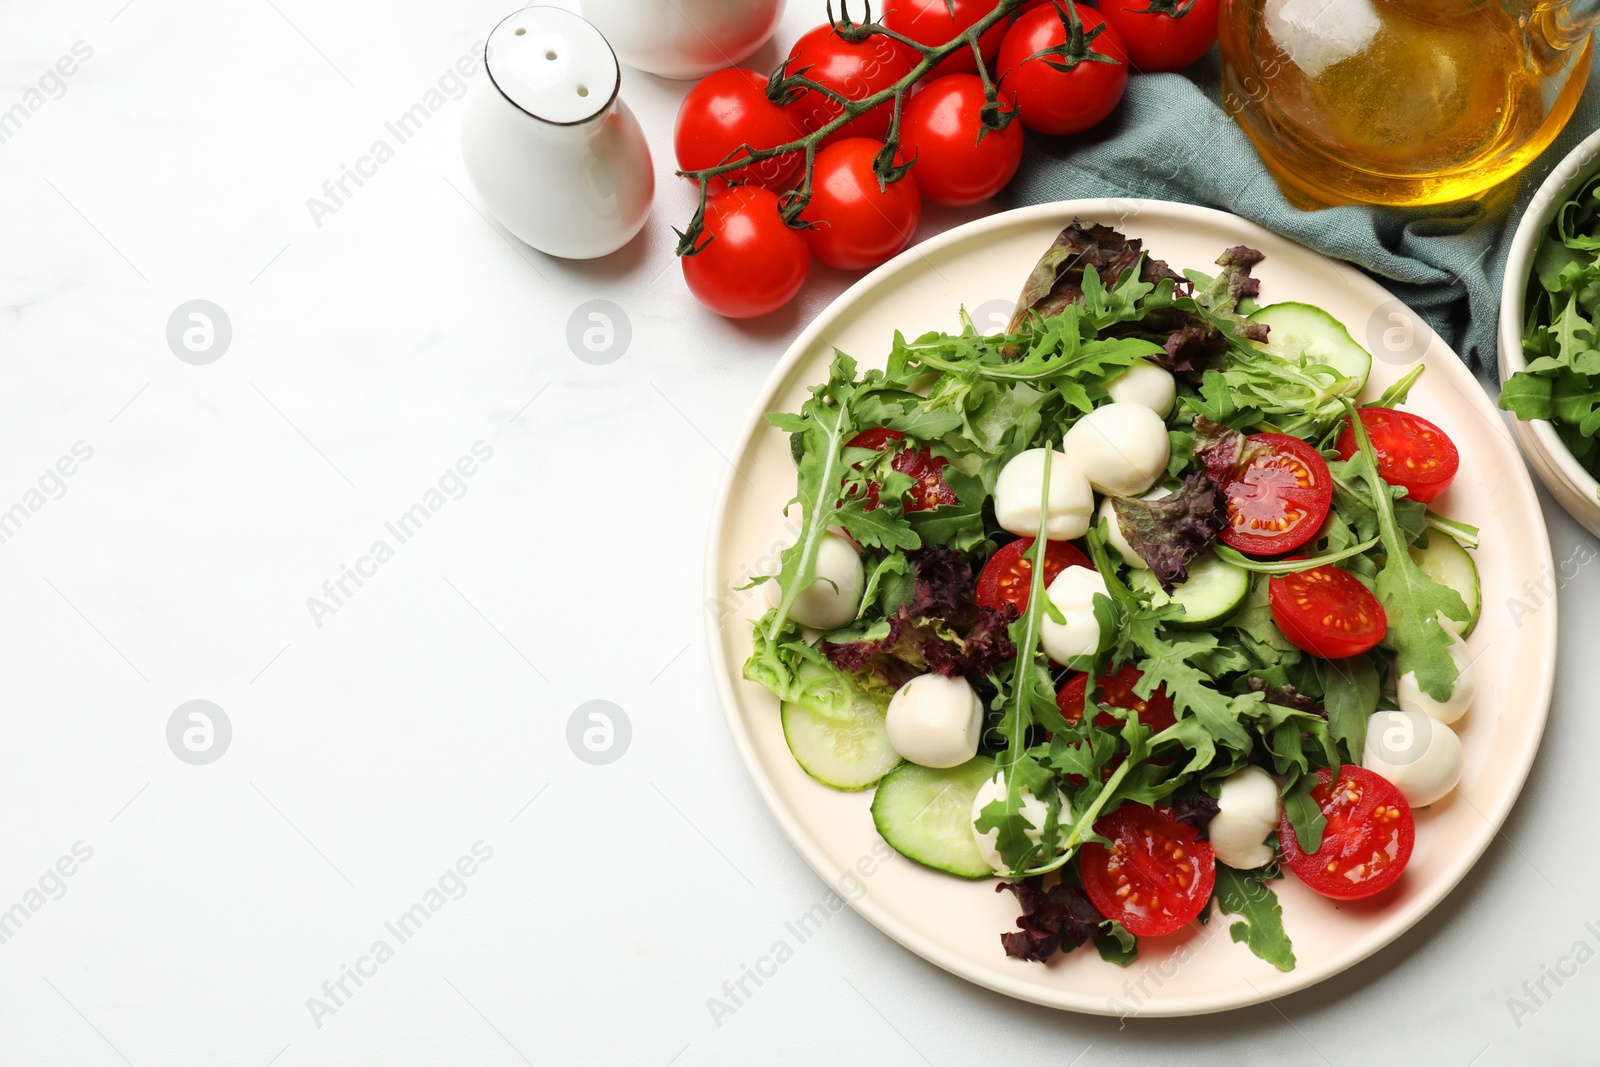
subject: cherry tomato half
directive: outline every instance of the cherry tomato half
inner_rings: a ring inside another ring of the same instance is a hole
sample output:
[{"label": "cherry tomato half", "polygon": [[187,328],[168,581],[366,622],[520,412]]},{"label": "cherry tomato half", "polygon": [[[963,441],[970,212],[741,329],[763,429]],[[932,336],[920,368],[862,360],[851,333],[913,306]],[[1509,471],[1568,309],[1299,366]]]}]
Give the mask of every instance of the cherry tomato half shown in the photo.
[{"label": "cherry tomato half", "polygon": [[[800,75],[805,67],[804,77],[851,100],[860,100],[890,87],[911,73],[912,64],[906,57],[902,46],[878,34],[856,44],[844,40],[831,25],[823,24],[802,35],[791,49],[785,69],[790,76]],[[887,136],[893,115],[893,101],[885,101],[828,136],[824,146],[848,138],[865,137],[883,141]],[[807,131],[816,130],[840,115],[844,109],[839,103],[808,88],[787,106]]]},{"label": "cherry tomato half", "polygon": [[708,200],[699,252],[681,257],[684,278],[697,299],[716,313],[733,319],[764,315],[785,305],[801,288],[808,273],[810,257],[803,237],[781,221],[778,194],[756,186],[741,184],[714,194]]},{"label": "cherry tomato half", "polygon": [[1003,130],[985,130],[980,113],[986,101],[980,77],[972,74],[958,74],[936,79],[915,93],[905,104],[902,112],[900,153],[916,162],[913,171],[920,193],[931,202],[959,207],[990,199],[1006,185],[1019,167],[1023,151],[1023,134],[1020,124],[1014,121]]},{"label": "cherry tomato half", "polygon": [[1097,10],[1120,32],[1133,69],[1143,72],[1178,71],[1191,65],[1208,53],[1218,38],[1220,0],[1101,0]]},{"label": "cherry tomato half", "polygon": [[[1015,606],[1020,614],[1026,610],[1030,599],[1033,560],[1031,554],[1036,539],[1023,537],[1010,542],[998,549],[988,560],[979,575],[976,590],[976,599],[980,605],[996,608],[1008,603]],[[1091,561],[1067,541],[1047,541],[1044,563],[1043,584],[1045,588],[1065,569],[1076,566],[1092,568]]]},{"label": "cherry tomato half", "polygon": [[1391,886],[1400,877],[1411,856],[1415,834],[1412,810],[1396,786],[1374,772],[1353,764],[1340,767],[1336,785],[1331,768],[1318,771],[1318,784],[1310,792],[1327,821],[1319,850],[1308,855],[1301,849],[1286,811],[1280,818],[1279,841],[1287,865],[1310,889],[1334,899],[1349,900],[1370,896]]},{"label": "cherry tomato half", "polygon": [[1096,822],[1095,831],[1112,842],[1111,849],[1092,841],[1080,849],[1080,872],[1088,897],[1102,916],[1119,921],[1129,932],[1141,937],[1171,934],[1197,918],[1210,901],[1215,879],[1215,858],[1210,843],[1196,839],[1197,829],[1176,819],[1167,809],[1128,803]]},{"label": "cherry tomato half", "polygon": [[[719,165],[743,144],[755,149],[771,148],[794,141],[804,134],[794,114],[766,97],[767,76],[751,70],[729,69],[712,73],[690,89],[678,111],[674,132],[675,152],[679,170],[700,170]],[[727,173],[722,179],[730,183],[743,182],[779,191],[789,189],[804,162],[803,153],[796,152],[774,157]]]},{"label": "cherry tomato half", "polygon": [[1289,552],[1311,540],[1320,528],[1331,505],[1333,485],[1328,467],[1318,452],[1308,444],[1290,435],[1270,433],[1253,435],[1246,440],[1246,455],[1251,457],[1242,469],[1232,472],[1223,488],[1228,500],[1228,525],[1218,536],[1223,543],[1238,550],[1257,555],[1274,555]]},{"label": "cherry tomato half", "polygon": [[[968,30],[997,7],[997,0],[885,0],[879,22],[887,28],[921,44],[932,47],[941,46]],[[976,73],[976,64],[969,46],[957,50],[933,67],[925,77],[932,79],[958,73]],[[992,66],[1008,26],[1008,19],[1002,18],[980,35],[979,46],[987,64]],[[905,49],[906,56],[913,66],[923,58],[913,50]]]},{"label": "cherry tomato half", "polygon": [[[890,464],[894,470],[912,477],[916,481],[903,504],[903,511],[909,513],[957,503],[958,499],[939,472],[950,460],[933,456],[928,444],[916,449],[898,449]],[[860,432],[845,444],[849,447],[865,448],[881,451],[889,450],[903,439],[903,433],[879,427]],[[880,506],[881,484],[868,482],[866,510],[872,510]]]},{"label": "cherry tomato half", "polygon": [[1268,600],[1273,620],[1288,639],[1302,650],[1326,659],[1341,659],[1366,651],[1381,641],[1387,630],[1386,612],[1375,596],[1351,573],[1333,565],[1324,565],[1303,571],[1272,576],[1269,582]]},{"label": "cherry tomato half", "polygon": [[[1098,679],[1096,704],[1137,711],[1141,723],[1157,733],[1174,725],[1176,721],[1174,703],[1163,686],[1158,687],[1147,700],[1137,696],[1133,689],[1143,676],[1143,672],[1129,663],[1113,674]],[[1087,700],[1088,677],[1087,673],[1077,673],[1064,684],[1057,695],[1057,706],[1068,723],[1075,723],[1081,719]],[[1102,709],[1095,717],[1094,725],[1113,730],[1121,725],[1114,715]]]},{"label": "cherry tomato half", "polygon": [[[1051,4],[1028,11],[1018,18],[1004,38],[997,62],[1001,100],[1019,109],[1021,122],[1029,129],[1046,134],[1061,135],[1081,132],[1095,126],[1113,111],[1125,91],[1128,75],[1127,54],[1118,31],[1093,9],[1075,5],[1075,16]],[[1070,35],[1062,20],[1073,16],[1081,22],[1087,53],[1077,58],[1059,54]],[[1063,71],[1054,65],[1069,65]]]},{"label": "cherry tomato half", "polygon": [[921,216],[921,199],[914,175],[909,173],[881,188],[872,163],[884,144],[867,138],[850,138],[829,144],[816,154],[813,175],[812,198],[799,217],[814,226],[801,232],[813,255],[824,264],[837,269],[860,270],[874,267],[902,251],[911,241]]},{"label": "cherry tomato half", "polygon": [[[1459,468],[1459,452],[1450,437],[1429,421],[1409,412],[1385,408],[1361,408],[1359,413],[1376,455],[1379,473],[1387,483],[1405,487],[1411,498],[1422,503],[1432,502],[1448,489]],[[1347,422],[1335,445],[1342,459],[1350,459],[1358,451],[1354,431]]]}]

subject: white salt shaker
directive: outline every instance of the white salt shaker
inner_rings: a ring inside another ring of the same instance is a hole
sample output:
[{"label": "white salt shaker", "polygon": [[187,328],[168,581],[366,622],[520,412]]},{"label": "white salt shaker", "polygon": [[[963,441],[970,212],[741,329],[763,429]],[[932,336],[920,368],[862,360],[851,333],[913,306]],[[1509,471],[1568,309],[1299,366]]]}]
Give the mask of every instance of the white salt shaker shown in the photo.
[{"label": "white salt shaker", "polygon": [[595,258],[618,250],[636,235],[648,215],[655,185],[649,148],[634,114],[618,97],[621,68],[601,32],[578,15],[556,7],[532,6],[513,13],[490,32],[485,53],[486,84],[480,85],[464,114],[461,141],[466,168],[480,196],[499,221],[522,241],[550,255],[575,259]]},{"label": "white salt shaker", "polygon": [[783,12],[784,0],[582,0],[582,12],[600,29],[625,64],[640,70],[672,79],[693,79],[723,68],[734,66],[752,54],[772,35]]}]

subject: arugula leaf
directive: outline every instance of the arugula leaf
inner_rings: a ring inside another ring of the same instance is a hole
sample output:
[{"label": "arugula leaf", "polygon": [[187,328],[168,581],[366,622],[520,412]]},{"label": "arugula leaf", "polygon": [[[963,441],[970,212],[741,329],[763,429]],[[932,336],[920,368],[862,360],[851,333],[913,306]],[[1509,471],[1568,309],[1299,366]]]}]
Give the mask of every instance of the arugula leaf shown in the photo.
[{"label": "arugula leaf", "polygon": [[1350,762],[1359,763],[1363,757],[1367,720],[1377,709],[1380,687],[1378,671],[1370,655],[1362,655],[1341,660],[1317,660],[1316,667],[1324,688],[1324,703],[1332,736],[1343,745],[1346,757]]},{"label": "arugula leaf", "polygon": [[857,615],[858,621],[870,608],[875,608],[885,616],[893,615],[900,607],[911,600],[915,590],[916,576],[909,557],[902,552],[894,551],[879,558],[868,571],[861,605]]},{"label": "arugula leaf", "polygon": [[1103,960],[1125,967],[1136,961],[1138,957],[1137,939],[1116,920],[1106,919],[1099,926],[1094,936],[1094,942],[1097,950]]},{"label": "arugula leaf", "polygon": [[1522,343],[1527,365],[1504,382],[1499,406],[1523,420],[1543,420],[1553,422],[1564,443],[1592,474],[1600,469],[1600,449],[1595,439],[1600,430],[1600,290],[1600,214],[1596,210],[1600,175],[1590,177],[1552,219],[1536,252],[1530,278]]},{"label": "arugula leaf", "polygon": [[1388,617],[1388,634],[1397,648],[1396,672],[1399,677],[1414,671],[1419,688],[1437,700],[1447,700],[1460,672],[1450,651],[1454,638],[1437,620],[1440,614],[1464,624],[1471,616],[1458,592],[1429,578],[1413,560],[1396,521],[1394,504],[1387,485],[1378,474],[1372,446],[1363,422],[1355,416],[1351,405],[1351,421],[1361,454],[1367,459],[1362,471],[1370,492],[1385,559],[1377,575],[1375,591]]},{"label": "arugula leaf", "polygon": [[1275,893],[1266,883],[1279,875],[1272,866],[1250,871],[1239,871],[1218,863],[1216,870],[1214,898],[1219,912],[1240,916],[1242,920],[1231,924],[1229,930],[1232,942],[1244,942],[1253,954],[1284,972],[1292,971],[1297,964],[1292,944],[1283,927],[1281,907]]},{"label": "arugula leaf", "polygon": [[1311,795],[1311,791],[1318,782],[1314,776],[1301,776],[1292,784],[1283,797],[1284,809],[1302,852],[1309,855],[1320,848],[1326,821],[1317,802]]},{"label": "arugula leaf", "polygon": [[767,416],[773,426],[797,436],[797,494],[794,499],[802,508],[801,530],[794,544],[782,552],[779,573],[775,576],[783,593],[778,604],[768,615],[766,637],[775,642],[788,620],[788,614],[800,593],[813,582],[818,548],[829,525],[836,523],[848,467],[842,456],[845,444],[858,430],[850,409],[858,391],[855,361],[843,353],[836,353],[827,382],[812,389],[812,398],[805,403],[799,416],[784,414]]}]

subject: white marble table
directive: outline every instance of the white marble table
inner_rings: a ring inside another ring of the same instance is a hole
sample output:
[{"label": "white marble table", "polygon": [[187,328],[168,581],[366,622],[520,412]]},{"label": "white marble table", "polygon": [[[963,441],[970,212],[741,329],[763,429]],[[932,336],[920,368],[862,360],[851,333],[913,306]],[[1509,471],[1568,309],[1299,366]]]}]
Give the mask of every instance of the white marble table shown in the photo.
[{"label": "white marble table", "polygon": [[[0,1063],[94,1065],[516,1064],[971,1063],[1363,1063],[1390,1056],[1437,1064],[1570,1063],[1587,1058],[1600,964],[1551,981],[1577,942],[1600,949],[1599,861],[1589,839],[1599,734],[1588,642],[1600,572],[1584,567],[1564,590],[1560,690],[1540,760],[1503,837],[1444,906],[1399,943],[1343,977],[1278,1004],[1195,1021],[1111,1021],[1033,1009],[965,984],[904,951],[846,910],[832,919],[730,1016],[707,1008],[825,892],[764,811],[725,735],[702,640],[701,559],[710,503],[747,404],[787,341],[849,279],[825,274],[770,322],[721,322],[691,301],[670,250],[690,198],[670,177],[670,126],[683,86],[626,71],[623,91],[648,130],[662,187],[646,234],[607,261],[564,264],[519,246],[485,219],[456,152],[460,105],[449,71],[507,10],[495,4],[314,4],[299,0],[77,0],[0,9],[0,203],[0,694]],[[589,765],[567,743],[574,709],[597,699],[624,709],[632,737],[613,763]],[[232,730],[221,759],[193,765],[168,746],[174,709],[196,699],[220,707]],[[368,153],[391,119],[439,90],[433,117],[327,211],[307,207]],[[574,313],[596,298],[622,309],[632,341],[604,363],[568,347]],[[232,332],[180,360],[167,341],[169,318],[194,299],[222,308]],[[1549,511],[1556,560],[1591,544],[1573,521]],[[815,0],[792,0],[782,41],[821,18]],[[1544,978],[1537,1012],[1514,1017],[1506,999]],[[946,211],[925,220],[928,234],[969,216]]]}]

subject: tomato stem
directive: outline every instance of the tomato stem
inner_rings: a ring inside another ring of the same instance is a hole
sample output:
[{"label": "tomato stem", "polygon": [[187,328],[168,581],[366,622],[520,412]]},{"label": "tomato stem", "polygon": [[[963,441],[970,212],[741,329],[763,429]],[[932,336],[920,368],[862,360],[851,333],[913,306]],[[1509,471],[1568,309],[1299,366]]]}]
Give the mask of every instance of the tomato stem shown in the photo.
[{"label": "tomato stem", "polygon": [[997,87],[981,54],[980,39],[987,30],[1010,17],[1026,0],[1002,0],[977,22],[942,45],[927,46],[872,20],[870,4],[865,5],[861,22],[850,20],[848,0],[841,0],[840,16],[835,20],[830,0],[827,9],[829,23],[844,41],[856,44],[880,36],[921,56],[910,72],[890,86],[855,101],[804,76],[809,67],[789,73],[786,58],[769,77],[767,97],[777,105],[792,103],[806,92],[816,92],[842,108],[835,118],[801,137],[781,145],[760,149],[743,145],[713,167],[676,171],[678,176],[699,181],[701,194],[695,214],[679,235],[677,255],[692,255],[706,245],[699,239],[704,229],[707,189],[712,180],[764,160],[804,151],[806,158],[801,184],[783,195],[785,223],[803,229],[799,215],[809,201],[817,147],[850,122],[884,103],[894,101],[894,118],[881,157],[889,162],[881,169],[874,165],[881,184],[896,182],[912,169],[914,159],[895,166],[892,161],[899,148],[899,121],[901,106],[915,84],[944,59],[964,49],[973,52],[987,98],[981,112],[985,129],[1004,129],[1016,114],[1014,110],[1001,111]]}]

